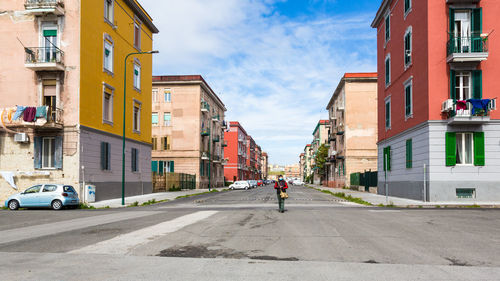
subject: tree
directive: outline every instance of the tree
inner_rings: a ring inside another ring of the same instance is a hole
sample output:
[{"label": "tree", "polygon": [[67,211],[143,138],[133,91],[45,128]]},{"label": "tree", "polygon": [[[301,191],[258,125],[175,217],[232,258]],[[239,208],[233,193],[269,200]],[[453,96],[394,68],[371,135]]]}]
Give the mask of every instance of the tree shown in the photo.
[{"label": "tree", "polygon": [[318,150],[314,159],[315,161],[314,167],[317,173],[321,176],[325,176],[326,172],[325,165],[328,155],[328,148],[329,147],[324,144],[322,144],[318,149]]}]

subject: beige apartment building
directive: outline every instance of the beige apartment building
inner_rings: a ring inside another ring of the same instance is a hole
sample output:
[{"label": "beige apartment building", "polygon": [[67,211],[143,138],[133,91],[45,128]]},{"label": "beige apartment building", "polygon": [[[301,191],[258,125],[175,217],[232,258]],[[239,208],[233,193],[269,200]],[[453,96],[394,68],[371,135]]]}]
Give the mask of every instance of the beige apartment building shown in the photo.
[{"label": "beige apartment building", "polygon": [[153,173],[165,173],[172,172],[196,175],[196,188],[201,189],[224,186],[224,166],[227,162],[224,158],[224,131],[227,125],[224,120],[226,110],[225,106],[201,75],[189,75],[187,76],[153,76],[152,101],[152,141],[153,145],[152,158],[152,165]]},{"label": "beige apartment building", "polygon": [[328,140],[330,145],[329,156],[327,163],[327,177],[324,184],[330,187],[337,187],[350,186],[349,177],[351,173],[368,171],[369,170],[376,171],[377,167],[377,73],[346,73],[339,83],[328,104],[327,108],[331,122],[329,128],[330,131]]},{"label": "beige apartment building", "polygon": [[261,163],[261,169],[262,179],[268,179],[268,174],[269,170],[268,165],[268,153],[266,152],[262,152]]}]

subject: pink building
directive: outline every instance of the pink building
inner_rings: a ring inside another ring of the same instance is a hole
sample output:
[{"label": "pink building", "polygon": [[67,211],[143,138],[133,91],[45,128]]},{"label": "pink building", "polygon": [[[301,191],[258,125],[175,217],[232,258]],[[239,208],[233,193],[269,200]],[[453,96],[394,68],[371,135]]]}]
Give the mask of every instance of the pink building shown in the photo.
[{"label": "pink building", "polygon": [[496,109],[496,77],[500,70],[500,54],[496,49],[498,42],[496,33],[491,34],[500,24],[496,18],[500,11],[499,1],[461,0],[407,0],[401,1],[383,0],[371,26],[377,29],[378,69],[378,146],[379,194],[386,194],[386,184],[389,195],[429,201],[500,201],[500,114]]}]

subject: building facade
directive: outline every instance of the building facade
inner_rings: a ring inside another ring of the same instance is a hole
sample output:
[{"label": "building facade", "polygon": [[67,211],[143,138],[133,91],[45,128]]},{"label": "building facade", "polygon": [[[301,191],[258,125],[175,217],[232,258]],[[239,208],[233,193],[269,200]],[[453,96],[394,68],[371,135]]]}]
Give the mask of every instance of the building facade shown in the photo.
[{"label": "building facade", "polygon": [[232,182],[240,180],[247,180],[247,137],[247,133],[240,123],[236,121],[230,121],[229,124],[229,129],[224,133],[227,144],[226,150],[226,156],[228,160],[224,170],[224,175],[227,181]]},{"label": "building facade", "polygon": [[[132,56],[124,63],[125,56],[131,52],[152,51],[153,35],[158,32],[147,12],[134,0],[91,0],[87,1],[71,0],[50,0],[30,1],[16,0],[3,3],[2,8],[9,15],[0,17],[0,29],[4,37],[4,46],[19,46],[13,49],[3,48],[0,52],[2,59],[0,68],[5,80],[0,85],[0,108],[4,109],[1,117],[3,126],[0,130],[0,171],[14,182],[14,186],[0,180],[0,200],[17,191],[13,187],[24,189],[35,183],[50,182],[72,184],[82,196],[84,184],[96,185],[96,200],[121,197],[122,159],[122,137],[125,133],[125,196],[148,193],[152,190],[150,169],[151,141],[151,124],[147,121],[151,113],[151,96],[142,94],[151,92],[152,54]],[[123,107],[125,89],[127,96]],[[124,75],[127,83],[124,89]]]},{"label": "building facade", "polygon": [[307,180],[307,179],[312,178],[312,167],[313,151],[311,148],[311,144],[307,144],[304,148],[304,157],[303,174],[303,178],[304,182],[308,181]]},{"label": "building facade", "polygon": [[305,167],[305,153],[301,153],[299,157],[299,164],[300,168],[299,173],[299,177],[303,182],[305,178],[304,176],[306,174],[304,173]]},{"label": "building facade", "polygon": [[373,171],[377,171],[377,73],[346,73],[341,80],[331,98],[326,108],[328,110],[330,122],[329,127],[329,155],[327,163],[327,175],[325,185],[332,187],[339,187],[350,186],[350,174],[358,172]]},{"label": "building facade", "polygon": [[500,114],[496,109],[496,75],[499,71],[500,55],[496,50],[498,38],[492,31],[498,28],[499,23],[496,17],[500,11],[497,1],[464,0],[432,1],[428,0],[418,1],[414,0],[396,1],[384,0],[381,5],[372,24],[377,29],[378,85],[378,149],[379,193],[384,195],[386,183],[389,195],[429,201],[464,201],[483,202],[500,200],[500,119]]},{"label": "building facade", "polygon": [[313,140],[311,144],[312,157],[311,160],[313,179],[313,184],[322,184],[326,177],[326,165],[324,169],[320,170],[320,168],[315,166],[315,160],[318,153],[319,148],[323,145],[328,146],[329,144],[328,140],[329,136],[328,130],[329,124],[329,120],[320,120],[316,126],[313,132]]},{"label": "building facade", "polygon": [[269,169],[268,164],[269,166],[268,157],[269,157],[267,152],[262,152],[261,163],[261,169],[262,179],[263,179],[267,180],[268,178]]},{"label": "building facade", "polygon": [[161,174],[171,172],[183,173],[196,175],[196,188],[201,189],[224,186],[224,166],[226,162],[224,156],[224,150],[225,146],[224,133],[226,126],[224,119],[226,107],[201,75],[183,75],[181,76],[154,76],[152,84],[152,141],[153,145],[152,158],[153,172]]}]

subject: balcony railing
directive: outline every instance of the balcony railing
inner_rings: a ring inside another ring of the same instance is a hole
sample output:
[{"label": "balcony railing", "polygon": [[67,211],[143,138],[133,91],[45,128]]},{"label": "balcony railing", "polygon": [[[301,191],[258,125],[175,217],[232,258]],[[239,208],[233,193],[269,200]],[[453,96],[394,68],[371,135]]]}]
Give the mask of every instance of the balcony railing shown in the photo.
[{"label": "balcony railing", "polygon": [[64,13],[64,4],[63,0],[25,0],[25,9],[33,13],[42,15],[43,14],[50,14],[63,15]]},{"label": "balcony railing", "polygon": [[202,152],[201,155],[201,159],[204,160],[210,160],[210,154],[207,152]]},{"label": "balcony railing", "polygon": [[201,136],[209,136],[210,134],[210,129],[208,128],[204,128],[206,129],[202,129],[201,132]]},{"label": "balcony railing", "polygon": [[210,106],[208,102],[204,101],[202,101],[201,104],[201,111],[204,112],[209,112],[210,108]]},{"label": "balcony railing", "polygon": [[212,139],[213,142],[219,142],[220,141],[220,137],[218,136],[214,136]]},{"label": "balcony railing", "polygon": [[448,124],[479,124],[484,123],[490,120],[490,115],[491,111],[496,110],[496,99],[492,99],[490,100],[486,99],[480,100],[477,99],[475,100],[460,101],[452,102],[454,100],[447,100],[446,103],[452,106],[447,108],[443,108],[442,112],[448,112]]},{"label": "balcony railing", "polygon": [[450,36],[447,46],[448,62],[478,61],[486,60],[488,56],[488,37],[484,36],[481,36],[481,34],[474,34],[469,37],[460,37]]},{"label": "balcony railing", "polygon": [[58,48],[54,47],[25,47],[25,66],[33,70],[46,71],[64,71],[64,52]]},{"label": "balcony railing", "polygon": [[212,116],[212,121],[214,122],[218,122],[220,120],[220,116],[218,115],[214,115],[216,116]]},{"label": "balcony railing", "polygon": [[12,120],[11,122],[5,122],[6,127],[24,127],[47,128],[62,128],[63,124],[64,124],[63,119],[63,109],[57,108],[51,109],[53,108],[47,107],[47,113],[46,118],[38,117],[36,121],[30,122],[25,122],[23,119],[23,115],[16,120]]},{"label": "balcony railing", "polygon": [[212,158],[213,162],[218,163],[222,162],[221,161],[221,157],[218,155],[213,155]]}]

